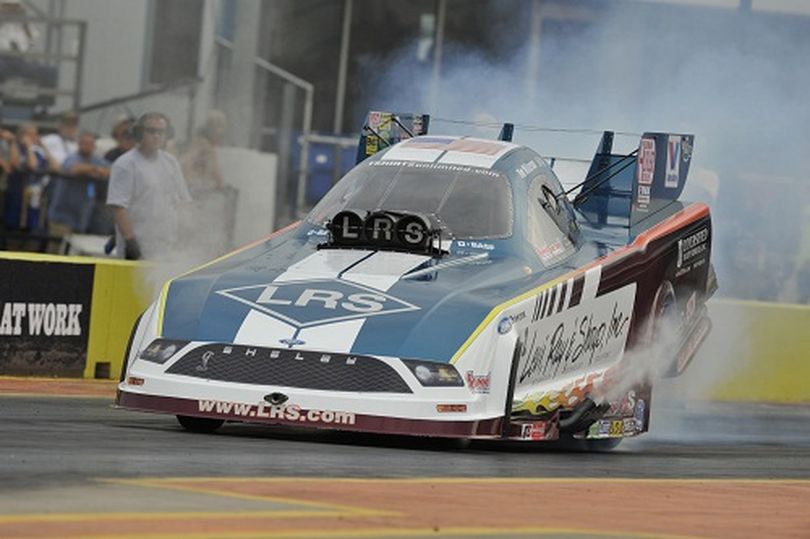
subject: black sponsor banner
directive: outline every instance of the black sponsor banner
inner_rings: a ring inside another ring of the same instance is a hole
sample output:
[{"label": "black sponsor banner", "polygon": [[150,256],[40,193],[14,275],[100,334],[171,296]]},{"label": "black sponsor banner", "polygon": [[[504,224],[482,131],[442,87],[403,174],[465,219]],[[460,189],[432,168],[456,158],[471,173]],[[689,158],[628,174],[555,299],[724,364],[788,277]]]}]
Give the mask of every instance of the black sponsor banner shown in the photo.
[{"label": "black sponsor banner", "polygon": [[78,264],[55,262],[0,259],[0,374],[82,377],[86,362],[94,268],[93,264]]}]

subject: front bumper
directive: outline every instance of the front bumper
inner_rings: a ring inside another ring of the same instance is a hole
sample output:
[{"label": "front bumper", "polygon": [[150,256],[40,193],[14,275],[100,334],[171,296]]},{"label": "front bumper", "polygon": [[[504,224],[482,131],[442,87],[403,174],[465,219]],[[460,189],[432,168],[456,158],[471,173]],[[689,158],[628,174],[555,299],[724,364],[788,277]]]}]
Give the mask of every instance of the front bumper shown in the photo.
[{"label": "front bumper", "polygon": [[193,399],[151,395],[119,390],[116,401],[118,406],[133,410],[211,418],[235,421],[286,426],[401,435],[490,439],[503,437],[503,417],[475,420],[437,420],[379,416],[350,412],[316,409],[306,409],[294,404],[274,406],[259,404],[248,404],[206,399]]},{"label": "front bumper", "polygon": [[[382,356],[369,356],[219,343],[156,340],[139,352],[135,352],[119,387],[117,403],[122,408],[161,413],[300,427],[439,437],[503,438],[509,364],[499,371],[489,371],[484,374],[466,371],[441,387],[440,376],[431,383],[418,380],[412,361]],[[452,366],[443,364],[445,368],[456,372]]]}]

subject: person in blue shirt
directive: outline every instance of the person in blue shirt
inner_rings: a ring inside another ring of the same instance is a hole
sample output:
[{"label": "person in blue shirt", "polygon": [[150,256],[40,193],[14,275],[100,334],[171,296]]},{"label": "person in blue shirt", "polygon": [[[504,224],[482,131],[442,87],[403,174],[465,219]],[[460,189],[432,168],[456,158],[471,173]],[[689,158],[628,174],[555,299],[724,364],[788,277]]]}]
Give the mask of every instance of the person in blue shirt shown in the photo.
[{"label": "person in blue shirt", "polygon": [[49,206],[49,231],[52,236],[64,236],[74,233],[83,233],[92,232],[90,228],[96,201],[96,191],[102,182],[107,182],[110,171],[110,163],[96,155],[96,135],[90,132],[81,132],[79,139],[77,152],[68,156],[63,164],[62,175],[55,180]]},{"label": "person in blue shirt", "polygon": [[40,208],[43,188],[42,179],[45,174],[57,169],[57,165],[47,148],[41,144],[37,126],[31,123],[23,123],[18,128],[16,141],[9,145],[9,159],[11,171],[7,179],[7,187],[4,199],[3,226],[9,230],[38,230],[42,223]]}]

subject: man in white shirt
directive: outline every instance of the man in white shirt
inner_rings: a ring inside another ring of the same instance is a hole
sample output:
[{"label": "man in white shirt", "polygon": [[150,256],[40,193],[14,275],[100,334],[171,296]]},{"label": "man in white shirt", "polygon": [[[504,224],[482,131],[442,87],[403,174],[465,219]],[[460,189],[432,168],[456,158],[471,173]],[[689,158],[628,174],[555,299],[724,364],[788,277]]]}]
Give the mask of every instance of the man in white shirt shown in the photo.
[{"label": "man in white shirt", "polygon": [[134,260],[142,258],[151,259],[170,253],[177,246],[180,205],[192,201],[178,162],[173,156],[162,149],[166,141],[168,132],[171,128],[168,118],[160,112],[151,112],[143,115],[134,126],[134,134],[138,144],[115,161],[110,174],[107,203],[112,209],[116,227],[116,252],[119,257]]},{"label": "man in white shirt", "polygon": [[41,137],[42,144],[48,149],[60,168],[68,156],[78,152],[77,136],[78,132],[79,116],[74,112],[66,112],[61,116],[57,132]]}]

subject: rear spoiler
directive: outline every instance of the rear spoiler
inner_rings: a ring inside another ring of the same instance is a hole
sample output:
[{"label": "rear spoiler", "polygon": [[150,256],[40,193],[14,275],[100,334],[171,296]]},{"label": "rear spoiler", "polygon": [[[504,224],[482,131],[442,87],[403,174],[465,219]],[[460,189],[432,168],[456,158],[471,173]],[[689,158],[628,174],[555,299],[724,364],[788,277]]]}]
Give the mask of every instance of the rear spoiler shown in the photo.
[{"label": "rear spoiler", "polygon": [[574,200],[574,205],[592,221],[601,224],[613,224],[631,226],[678,199],[686,182],[692,155],[694,135],[665,133],[643,133],[638,149],[626,155],[612,154],[613,132],[605,131],[581,190]]},{"label": "rear spoiler", "polygon": [[358,164],[377,152],[404,140],[428,133],[429,122],[430,118],[428,114],[398,113],[371,111],[367,115],[361,130],[357,153],[356,163]]}]

